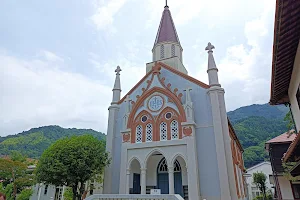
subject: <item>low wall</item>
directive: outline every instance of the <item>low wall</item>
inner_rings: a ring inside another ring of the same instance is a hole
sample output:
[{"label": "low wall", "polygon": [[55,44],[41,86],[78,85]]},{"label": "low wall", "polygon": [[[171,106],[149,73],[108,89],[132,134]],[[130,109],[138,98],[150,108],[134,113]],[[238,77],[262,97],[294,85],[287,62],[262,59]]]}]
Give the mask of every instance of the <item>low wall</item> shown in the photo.
[{"label": "low wall", "polygon": [[139,199],[148,200],[184,200],[181,196],[176,194],[174,195],[149,195],[131,194],[123,194],[125,195],[117,194],[97,194],[90,196],[84,200],[141,200]]}]

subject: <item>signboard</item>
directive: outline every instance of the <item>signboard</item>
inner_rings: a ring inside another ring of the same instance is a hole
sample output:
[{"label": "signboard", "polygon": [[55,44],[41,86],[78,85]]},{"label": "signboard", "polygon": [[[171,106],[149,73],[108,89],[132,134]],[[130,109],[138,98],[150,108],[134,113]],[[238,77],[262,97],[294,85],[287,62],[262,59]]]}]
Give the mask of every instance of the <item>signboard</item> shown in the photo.
[{"label": "signboard", "polygon": [[161,189],[151,189],[150,192],[151,195],[156,195],[161,194]]}]

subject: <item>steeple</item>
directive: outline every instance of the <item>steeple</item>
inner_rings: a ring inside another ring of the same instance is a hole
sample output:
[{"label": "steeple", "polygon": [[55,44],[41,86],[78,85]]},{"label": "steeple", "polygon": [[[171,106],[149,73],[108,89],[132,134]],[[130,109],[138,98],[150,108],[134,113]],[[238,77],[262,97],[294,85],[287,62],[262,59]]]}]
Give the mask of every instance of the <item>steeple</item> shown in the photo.
[{"label": "steeple", "polygon": [[[166,0],[166,4],[163,11],[159,26],[157,33],[152,51],[153,55],[153,59],[152,60],[153,62],[158,61],[163,62],[168,65],[183,73],[187,74],[187,70],[185,68],[182,63],[182,53],[183,49],[182,49],[172,17],[170,12],[169,7]],[[146,71],[148,72],[152,67],[152,65],[148,65]]]},{"label": "steeple", "polygon": [[167,0],[163,11],[162,16],[160,23],[155,41],[154,46],[158,44],[158,43],[167,42],[171,42],[178,43],[180,46],[180,43],[175,26],[172,18],[171,13],[167,4]]}]

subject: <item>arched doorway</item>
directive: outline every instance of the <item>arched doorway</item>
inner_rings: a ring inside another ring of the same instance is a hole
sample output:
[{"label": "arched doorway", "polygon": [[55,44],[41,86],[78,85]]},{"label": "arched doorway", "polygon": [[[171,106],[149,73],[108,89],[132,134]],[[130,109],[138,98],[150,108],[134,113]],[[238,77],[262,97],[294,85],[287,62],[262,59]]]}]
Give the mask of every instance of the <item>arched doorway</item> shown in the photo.
[{"label": "arched doorway", "polygon": [[[157,186],[160,190],[161,188],[161,194],[169,194],[169,182],[168,169],[167,162],[165,158],[162,158],[157,167]],[[179,164],[178,160],[175,160],[174,165],[174,190],[175,194],[180,194],[183,198],[183,196],[182,175],[180,163]]]},{"label": "arched doorway", "polygon": [[130,182],[129,189],[129,193],[132,194],[140,194],[141,192],[140,174],[141,173],[140,170],[141,166],[138,160],[137,159],[133,159],[130,164],[129,166],[130,168],[130,179],[129,184]]}]

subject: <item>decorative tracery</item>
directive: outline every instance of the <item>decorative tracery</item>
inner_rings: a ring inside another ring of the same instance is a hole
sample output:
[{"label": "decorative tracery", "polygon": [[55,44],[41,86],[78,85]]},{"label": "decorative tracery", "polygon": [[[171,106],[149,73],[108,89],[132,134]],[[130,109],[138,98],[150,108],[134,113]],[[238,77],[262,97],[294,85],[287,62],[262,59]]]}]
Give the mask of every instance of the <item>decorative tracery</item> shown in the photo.
[{"label": "decorative tracery", "polygon": [[160,55],[161,59],[164,58],[164,45],[161,45],[160,50]]},{"label": "decorative tracery", "polygon": [[171,123],[170,128],[171,126],[171,139],[173,140],[174,139],[178,139],[179,136],[178,131],[178,122],[175,120],[174,119]]},{"label": "decorative tracery", "polygon": [[158,166],[158,173],[167,173],[168,172],[168,168],[166,159],[164,157],[160,162]]},{"label": "decorative tracery", "polygon": [[171,54],[173,58],[175,55],[175,45],[173,43],[171,46]]},{"label": "decorative tracery", "polygon": [[136,128],[136,143],[141,143],[142,141],[142,137],[143,129],[141,125],[138,125]]},{"label": "decorative tracery", "polygon": [[149,142],[153,140],[153,133],[152,135],[153,131],[153,128],[152,123],[151,125],[150,123],[146,125],[146,142]]},{"label": "decorative tracery", "polygon": [[179,161],[176,159],[174,163],[174,172],[180,172],[181,171],[181,167]]},{"label": "decorative tracery", "polygon": [[167,124],[164,122],[163,121],[160,125],[160,140],[167,140]]}]

